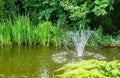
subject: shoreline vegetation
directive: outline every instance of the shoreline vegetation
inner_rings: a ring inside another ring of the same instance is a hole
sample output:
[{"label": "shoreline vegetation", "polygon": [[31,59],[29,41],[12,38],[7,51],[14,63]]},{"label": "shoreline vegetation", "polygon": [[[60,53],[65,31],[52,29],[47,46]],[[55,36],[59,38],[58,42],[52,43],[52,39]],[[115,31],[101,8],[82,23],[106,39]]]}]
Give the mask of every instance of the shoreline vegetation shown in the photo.
[{"label": "shoreline vegetation", "polygon": [[50,44],[54,45],[56,47],[61,46],[62,40],[61,40],[63,36],[62,31],[58,26],[53,26],[52,23],[47,21],[39,23],[38,25],[32,25],[30,22],[29,18],[26,16],[19,16],[14,18],[16,19],[14,21],[8,20],[10,21],[5,21],[0,23],[0,44],[1,46],[5,46],[18,45],[18,46],[25,45],[30,46],[41,45],[46,47],[50,46]]},{"label": "shoreline vegetation", "polygon": [[60,0],[62,1],[56,0],[45,0],[47,1],[41,0],[30,0],[32,1],[26,0],[0,0],[0,46],[9,46],[16,45],[20,46],[24,45],[29,46],[43,46],[47,47],[52,46],[58,47],[69,46],[72,42],[71,41],[65,33],[67,31],[77,29],[75,30],[84,29],[88,29],[96,31],[96,32],[93,37],[88,40],[87,46],[95,48],[100,46],[107,47],[120,47],[120,22],[119,24],[120,18],[120,14],[119,9],[120,1],[114,0],[101,0],[103,1],[97,0],[90,1],[80,0],[72,0],[74,1],[68,0]]},{"label": "shoreline vegetation", "polygon": [[[29,17],[25,16],[14,16],[14,21],[10,20],[4,21],[5,22],[0,22],[0,44],[1,48],[3,46],[12,46],[16,45],[21,46],[21,45],[32,46],[38,46],[36,45],[47,47],[53,46],[56,47],[60,47],[64,46],[65,47],[69,46],[72,42],[69,37],[65,33],[67,29],[63,29],[59,26],[55,26],[49,21],[40,22],[39,24],[35,25],[33,25],[30,21]],[[88,42],[86,46],[88,46],[94,48],[101,47],[99,46],[106,47],[120,47],[120,34],[119,34],[115,37],[114,37],[111,35],[103,35],[103,31],[102,27],[99,27],[95,32],[93,36],[88,40]]]}]

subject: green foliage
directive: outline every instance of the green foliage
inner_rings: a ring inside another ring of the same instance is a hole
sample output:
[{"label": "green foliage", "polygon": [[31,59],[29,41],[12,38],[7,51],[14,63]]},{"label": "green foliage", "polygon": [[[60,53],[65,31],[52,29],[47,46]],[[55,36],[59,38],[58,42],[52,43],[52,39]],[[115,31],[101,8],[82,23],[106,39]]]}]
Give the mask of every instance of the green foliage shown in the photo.
[{"label": "green foliage", "polygon": [[113,36],[111,38],[111,46],[115,47],[114,46],[120,47],[120,31],[116,32],[115,32]]},{"label": "green foliage", "polygon": [[113,35],[105,34],[107,35],[103,34],[103,28],[100,26],[95,32],[94,34],[89,40],[87,44],[87,46],[94,48],[101,47],[120,47],[119,44],[120,46],[120,38],[119,31],[115,37],[115,33],[113,37]]},{"label": "green foliage", "polygon": [[97,16],[102,15],[108,14],[107,13],[107,11],[105,10],[108,6],[109,10],[113,10],[113,7],[112,6],[114,2],[114,0],[101,0],[103,1],[99,0],[95,0],[94,2],[94,6],[95,5],[93,10],[92,10]]},{"label": "green foliage", "polygon": [[[79,26],[82,20],[85,24],[87,27],[89,23],[93,25],[94,27],[98,26],[102,24],[104,28],[105,29],[110,28],[109,31],[110,33],[114,27],[114,31],[117,30],[117,26],[119,29],[119,16],[120,18],[119,9],[120,9],[119,7],[120,1],[118,0],[71,0],[73,1],[69,0],[0,0],[0,20],[3,20],[9,18],[9,17],[12,18],[14,13],[17,14],[22,14],[22,15],[26,14],[30,16],[30,20],[36,24],[38,24],[40,20],[41,21],[51,21],[55,26],[55,24],[59,26],[70,26],[72,28],[74,26]],[[104,18],[102,18],[100,17],[105,15],[108,14],[109,17],[107,18],[110,18],[109,22],[105,21],[104,23]],[[110,11],[114,9],[114,11]],[[83,26],[85,25],[83,24],[82,24]],[[85,21],[88,20],[90,21]],[[99,19],[96,19],[97,18]],[[99,20],[100,19],[102,20]]]},{"label": "green foliage", "polygon": [[[116,4],[118,7],[119,1],[113,0],[71,0],[73,1],[69,0],[0,0],[0,16],[1,20],[5,19],[6,18],[12,18],[13,21],[13,17],[14,13],[25,15],[25,14],[29,15],[30,19],[35,25],[39,23],[39,21],[43,22],[44,21],[50,21],[56,26],[67,26],[73,28],[73,26],[79,27],[77,26],[82,25],[84,28],[85,26],[87,27],[92,24],[92,25],[96,26],[95,27],[100,25],[99,20],[92,22],[90,21],[92,21],[97,17],[101,19],[100,17],[105,15],[108,14],[111,16],[110,13],[111,15],[110,11],[113,10],[113,5],[115,2],[114,8]],[[106,29],[111,27],[116,29],[115,25],[113,25],[113,22],[108,22],[107,23],[107,25],[105,24],[102,25],[106,28],[104,29]],[[117,18],[120,16],[116,14]],[[110,33],[112,31],[110,28]],[[109,21],[113,20],[111,19],[112,20],[107,20]],[[101,21],[101,22],[105,23],[102,21]],[[117,9],[116,12],[117,14]],[[94,14],[94,19],[93,17]],[[110,27],[108,26],[110,25]],[[97,24],[99,25],[96,25]],[[109,23],[109,25],[108,24]]]},{"label": "green foliage", "polygon": [[9,17],[12,18],[14,14],[14,13],[18,13],[18,9],[19,10],[17,5],[15,5],[15,1],[18,1],[16,0],[0,0],[0,21],[2,21],[9,18]]},{"label": "green foliage", "polygon": [[[90,19],[89,14],[93,13],[97,16],[108,14],[107,13],[108,10],[112,10],[113,8],[112,6],[114,2],[114,0],[95,0],[91,1],[89,0],[85,1],[81,0],[72,0],[74,1],[69,0],[65,1],[67,0],[60,0],[62,1],[56,0],[33,0],[35,1],[31,0],[20,0],[27,13],[29,13],[29,14],[32,19],[36,18],[33,22],[36,21],[36,20],[38,15],[38,19],[41,21],[45,20],[44,21],[48,20],[53,21],[51,22],[60,26],[69,25],[73,26],[78,24],[77,23],[81,21],[81,20]],[[88,23],[87,21],[86,24]],[[69,23],[70,22],[72,23]]]},{"label": "green foliage", "polygon": [[[115,26],[113,27],[118,27],[116,28],[120,29],[120,25],[119,27],[120,23],[119,20],[120,22],[120,10],[119,12],[120,8],[120,0],[115,0],[115,2],[113,6],[114,10],[115,11],[110,12],[110,15],[112,19],[112,21]],[[119,30],[118,29],[118,31],[119,31]]]},{"label": "green foliage", "polygon": [[78,62],[74,64],[68,64],[55,71],[55,73],[57,73],[61,72],[61,74],[58,74],[54,77],[57,78],[119,78],[120,76],[120,62],[118,61],[109,62],[94,60],[85,60]]},{"label": "green foliage", "polygon": [[108,35],[104,35],[103,32],[103,31],[102,27],[99,27],[95,32],[91,39],[89,40],[88,44],[91,44],[88,46],[94,47],[105,46],[106,47],[111,45],[111,42],[112,36]]},{"label": "green foliage", "polygon": [[5,1],[1,0],[0,1],[0,21],[5,18],[6,14],[6,11],[4,10],[5,8]]}]

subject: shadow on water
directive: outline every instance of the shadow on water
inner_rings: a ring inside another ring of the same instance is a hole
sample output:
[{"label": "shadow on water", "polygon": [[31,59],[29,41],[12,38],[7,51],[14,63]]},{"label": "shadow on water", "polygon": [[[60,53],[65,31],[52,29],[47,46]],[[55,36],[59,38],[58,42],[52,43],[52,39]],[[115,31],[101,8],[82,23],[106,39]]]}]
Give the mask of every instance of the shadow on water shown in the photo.
[{"label": "shadow on water", "polygon": [[[51,49],[47,48],[39,48],[19,47],[15,47],[11,48],[5,47],[7,48],[0,48],[0,78],[53,78],[53,71],[57,69],[63,65],[67,63],[73,63],[79,60],[77,58],[76,55],[77,53],[74,51],[68,51],[60,50],[52,48]],[[105,48],[101,50],[94,50],[87,48],[86,49],[83,54],[83,59],[90,59],[95,58],[95,59],[111,61],[115,59],[119,60],[120,58],[120,48],[112,48],[114,49]]]}]

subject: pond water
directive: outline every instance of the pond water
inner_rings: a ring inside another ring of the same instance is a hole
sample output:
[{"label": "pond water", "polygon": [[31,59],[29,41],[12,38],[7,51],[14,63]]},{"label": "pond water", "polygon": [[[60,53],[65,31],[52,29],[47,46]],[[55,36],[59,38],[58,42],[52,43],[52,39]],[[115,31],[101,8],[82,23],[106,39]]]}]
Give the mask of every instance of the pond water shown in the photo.
[{"label": "pond water", "polygon": [[[6,47],[4,48],[0,48],[0,78],[53,78],[54,73],[54,69],[55,70],[59,68],[65,64],[69,63],[73,63],[79,60],[78,59],[76,56],[76,52],[74,51],[69,51],[61,50],[53,48],[43,48],[37,47],[33,48],[25,47],[16,47],[10,48]],[[120,60],[120,48],[111,48],[95,49],[95,50],[88,48],[86,48],[83,54],[83,59],[90,59],[94,58],[96,59],[109,61],[116,60]]]}]

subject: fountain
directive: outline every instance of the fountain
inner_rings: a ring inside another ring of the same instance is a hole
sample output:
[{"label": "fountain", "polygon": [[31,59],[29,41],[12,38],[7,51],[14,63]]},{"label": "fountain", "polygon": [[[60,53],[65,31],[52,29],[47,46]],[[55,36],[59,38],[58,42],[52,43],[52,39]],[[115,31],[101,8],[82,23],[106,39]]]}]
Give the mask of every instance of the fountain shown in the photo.
[{"label": "fountain", "polygon": [[91,35],[95,32],[94,31],[86,30],[82,30],[78,31],[74,32],[76,31],[72,31],[68,32],[69,35],[73,42],[77,52],[77,53],[78,56],[81,60],[82,56],[86,43]]}]

